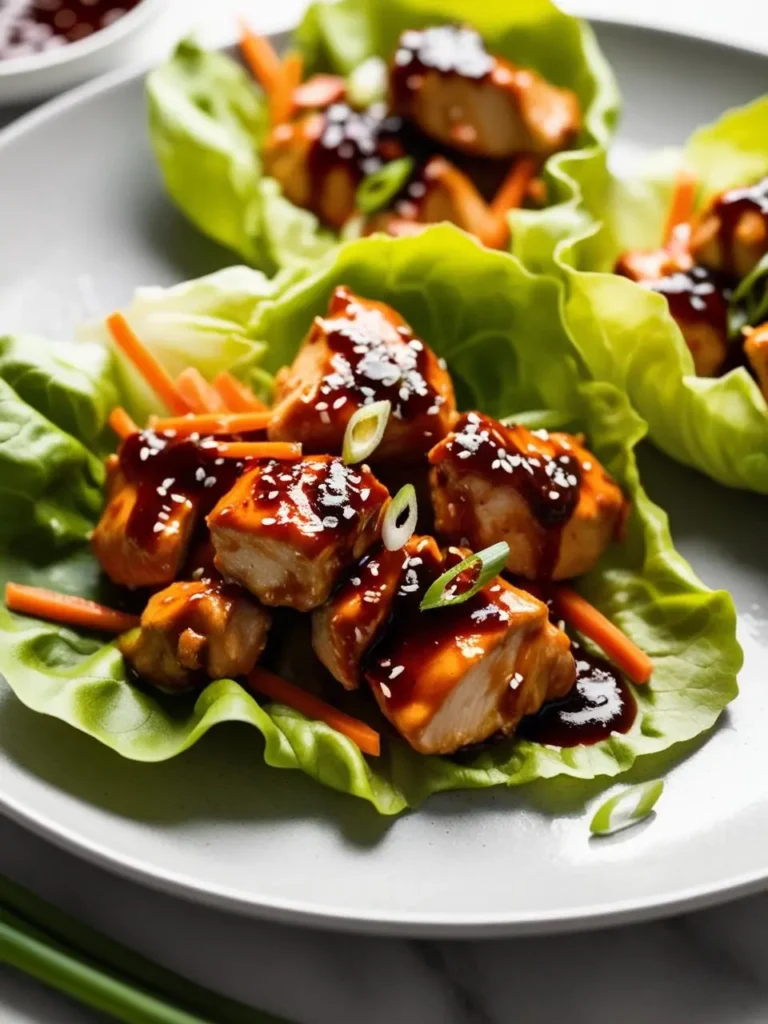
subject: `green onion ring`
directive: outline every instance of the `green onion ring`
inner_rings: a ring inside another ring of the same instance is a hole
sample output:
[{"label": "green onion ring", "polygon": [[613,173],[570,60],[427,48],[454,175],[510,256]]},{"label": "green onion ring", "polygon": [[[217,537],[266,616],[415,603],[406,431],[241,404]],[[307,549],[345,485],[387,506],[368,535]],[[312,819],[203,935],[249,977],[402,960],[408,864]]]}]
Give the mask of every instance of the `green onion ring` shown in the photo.
[{"label": "green onion ring", "polygon": [[[509,556],[509,545],[505,542],[500,542],[471,555],[455,566],[441,575],[429,588],[421,601],[420,610],[425,611],[459,604],[468,600],[484,587],[504,569]],[[463,572],[473,567],[479,562],[481,567],[480,572],[474,584],[469,590],[459,593],[451,593],[448,588],[454,579]]]},{"label": "green onion ring", "polygon": [[353,107],[363,110],[378,102],[386,100],[388,83],[388,70],[385,62],[381,57],[372,56],[365,60],[353,70],[347,78],[346,87],[346,99]]},{"label": "green onion ring", "polygon": [[[386,511],[382,525],[382,540],[386,548],[392,552],[403,548],[413,534],[416,527],[418,516],[418,505],[415,489],[412,484],[405,484],[391,501]],[[398,525],[398,521],[407,510],[407,517],[402,524]]]},{"label": "green onion ring", "polygon": [[386,207],[402,188],[412,173],[415,165],[413,158],[409,157],[402,157],[384,164],[381,168],[363,179],[357,189],[355,201],[356,206],[363,214],[370,214]]},{"label": "green onion ring", "polygon": [[362,462],[372,454],[381,442],[386,429],[391,410],[390,400],[381,400],[358,408],[348,422],[343,441],[342,454],[343,462],[348,465]]},{"label": "green onion ring", "polygon": [[652,811],[664,788],[664,780],[655,780],[629,787],[606,801],[598,808],[591,821],[590,830],[594,835],[608,835],[644,820]]}]

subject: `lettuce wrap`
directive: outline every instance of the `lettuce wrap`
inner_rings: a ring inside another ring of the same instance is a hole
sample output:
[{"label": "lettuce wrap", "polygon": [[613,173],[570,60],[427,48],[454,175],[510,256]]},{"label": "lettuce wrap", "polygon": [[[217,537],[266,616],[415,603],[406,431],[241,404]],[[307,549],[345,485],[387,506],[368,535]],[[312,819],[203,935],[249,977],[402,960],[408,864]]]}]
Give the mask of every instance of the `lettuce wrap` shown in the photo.
[{"label": "lettuce wrap", "polygon": [[[317,1],[310,6],[291,43],[304,54],[305,72],[328,71],[345,75],[370,56],[389,58],[403,29],[447,22],[467,22],[481,33],[489,49],[523,66],[533,68],[555,84],[573,89],[579,98],[585,121],[576,148],[551,157],[544,168],[551,208],[541,211],[515,211],[511,214],[515,251],[533,262],[542,247],[549,255],[558,239],[583,229],[597,213],[607,185],[606,149],[616,117],[618,96],[612,73],[587,25],[559,11],[549,0],[487,0],[481,5],[468,0],[343,0],[334,3]],[[321,226],[315,216],[285,200],[276,181],[263,173],[259,152],[269,123],[263,92],[240,63],[222,53],[206,53],[189,40],[182,42],[170,60],[147,76],[150,136],[167,191],[181,211],[207,235],[236,252],[249,263],[271,274],[281,267],[310,265],[339,240]]]},{"label": "lettuce wrap", "polygon": [[553,267],[567,283],[564,316],[575,345],[595,379],[611,382],[627,393],[634,407],[647,423],[651,440],[674,459],[698,469],[724,485],[768,493],[768,406],[753,378],[743,366],[716,379],[696,376],[693,359],[663,297],[610,272],[619,253],[629,248],[659,247],[677,168],[683,165],[693,171],[699,182],[697,209],[723,188],[749,184],[768,173],[768,97],[744,107],[730,111],[713,124],[695,131],[682,152],[665,151],[650,161],[644,178],[615,184],[602,230],[587,232],[576,240],[559,245]]},{"label": "lettuce wrap", "polygon": [[[640,482],[634,451],[646,428],[623,394],[609,383],[592,381],[575,356],[559,314],[560,287],[554,280],[530,274],[514,257],[485,249],[452,226],[438,226],[410,239],[371,238],[351,243],[331,253],[312,275],[270,290],[259,272],[240,268],[166,291],[141,292],[126,315],[144,330],[160,359],[171,359],[159,337],[188,338],[189,363],[196,360],[195,337],[207,337],[207,326],[228,308],[240,344],[253,346],[252,358],[240,362],[246,373],[258,361],[261,379],[292,359],[314,316],[324,311],[333,287],[343,282],[362,295],[391,303],[449,365],[461,408],[480,408],[495,416],[523,415],[530,426],[557,423],[584,432],[598,457],[621,484],[632,503],[624,542],[612,545],[593,572],[577,581],[579,589],[655,660],[652,683],[634,689],[639,711],[630,731],[593,745],[559,749],[512,737],[458,758],[419,756],[401,739],[384,736],[381,758],[366,758],[345,736],[282,705],[258,702],[234,680],[213,681],[197,696],[168,698],[132,684],[116,644],[66,627],[0,611],[0,670],[20,699],[34,710],[60,718],[128,758],[153,762],[178,755],[218,722],[237,720],[254,725],[263,738],[263,757],[273,767],[301,770],[326,785],[369,801],[381,814],[395,814],[440,790],[519,784],[541,778],[613,776],[630,768],[637,758],[663,751],[710,729],[737,691],[736,678],[743,657],[735,638],[735,610],[727,593],[708,591],[673,547],[666,515],[647,498]],[[148,396],[125,386],[114,359],[91,330],[93,340],[65,348],[70,373],[59,375],[48,345],[0,342],[0,479],[9,497],[2,520],[2,577],[110,602],[116,598],[86,543],[101,504],[104,417],[116,397],[138,416]],[[283,673],[311,689],[316,682],[304,659],[291,658]],[[222,342],[207,348],[207,369],[230,365],[230,348]],[[375,705],[360,692],[354,711],[381,725]],[[267,292],[259,301],[227,303],[226,284],[249,295]],[[16,353],[10,372],[8,352]]]}]

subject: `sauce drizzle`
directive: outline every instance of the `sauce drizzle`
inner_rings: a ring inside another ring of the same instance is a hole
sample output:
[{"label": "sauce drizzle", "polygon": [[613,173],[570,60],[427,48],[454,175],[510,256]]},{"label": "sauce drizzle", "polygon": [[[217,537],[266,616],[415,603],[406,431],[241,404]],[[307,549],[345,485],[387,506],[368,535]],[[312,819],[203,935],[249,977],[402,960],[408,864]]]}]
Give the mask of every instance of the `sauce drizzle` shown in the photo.
[{"label": "sauce drizzle", "polygon": [[547,703],[537,713],[522,720],[518,729],[518,735],[537,743],[560,747],[595,744],[610,737],[614,733],[627,733],[635,720],[637,709],[636,702],[622,674],[609,661],[585,651],[576,641],[572,641],[572,650],[576,661],[577,677],[574,687],[563,700]]}]

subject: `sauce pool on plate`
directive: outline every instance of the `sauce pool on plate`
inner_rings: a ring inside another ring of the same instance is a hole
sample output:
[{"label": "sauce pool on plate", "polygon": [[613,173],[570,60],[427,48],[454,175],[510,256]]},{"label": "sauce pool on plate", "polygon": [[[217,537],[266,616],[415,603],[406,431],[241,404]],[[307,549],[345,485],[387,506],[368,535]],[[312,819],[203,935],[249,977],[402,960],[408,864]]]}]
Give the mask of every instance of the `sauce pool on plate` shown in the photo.
[{"label": "sauce pool on plate", "polygon": [[142,0],[0,0],[0,60],[29,56],[48,51],[85,38],[111,25],[139,4]]}]

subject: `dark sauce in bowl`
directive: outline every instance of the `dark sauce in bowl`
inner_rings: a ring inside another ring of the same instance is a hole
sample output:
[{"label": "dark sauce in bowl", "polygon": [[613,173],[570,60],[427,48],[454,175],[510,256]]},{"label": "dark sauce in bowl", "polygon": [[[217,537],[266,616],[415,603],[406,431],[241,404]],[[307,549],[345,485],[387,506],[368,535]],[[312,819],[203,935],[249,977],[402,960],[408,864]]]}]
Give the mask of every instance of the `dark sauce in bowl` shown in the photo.
[{"label": "dark sauce in bowl", "polygon": [[142,0],[0,0],[0,60],[25,57],[52,50],[89,37],[114,23],[139,4]]}]

